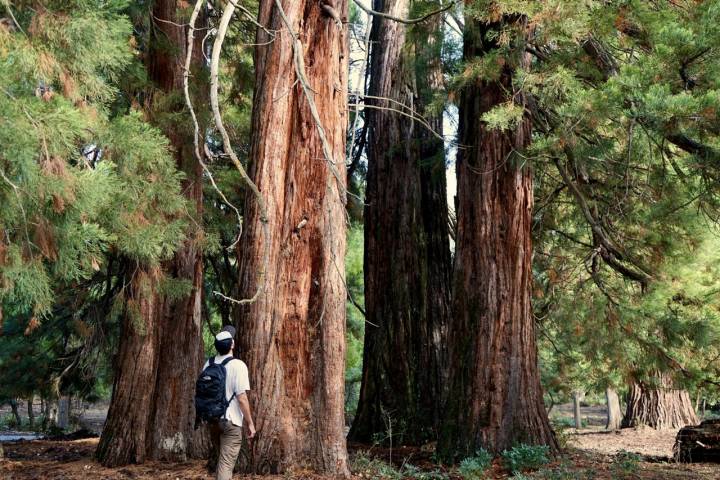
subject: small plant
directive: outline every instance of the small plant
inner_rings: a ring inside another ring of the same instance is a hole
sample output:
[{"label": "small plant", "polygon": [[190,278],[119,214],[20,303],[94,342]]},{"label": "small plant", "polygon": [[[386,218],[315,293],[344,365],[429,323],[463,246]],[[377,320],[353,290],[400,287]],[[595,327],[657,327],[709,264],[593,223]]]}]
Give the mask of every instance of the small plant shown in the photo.
[{"label": "small plant", "polygon": [[548,453],[550,448],[545,445],[529,445],[521,444],[505,451],[501,454],[505,466],[511,473],[515,474],[527,470],[536,470],[549,462]]},{"label": "small plant", "polygon": [[574,469],[572,463],[564,460],[561,464],[554,468],[544,468],[540,470],[535,474],[534,478],[545,480],[592,480],[596,478],[597,474],[593,469],[580,470]]},{"label": "small plant", "polygon": [[633,476],[638,472],[640,467],[639,463],[642,457],[638,454],[622,450],[617,453],[614,460],[612,469],[615,476],[622,478]]},{"label": "small plant", "polygon": [[401,472],[391,465],[378,459],[372,458],[364,452],[359,452],[352,460],[350,469],[354,474],[358,474],[365,478],[376,480],[400,480],[404,477]]},{"label": "small plant", "polygon": [[567,448],[570,438],[570,429],[574,428],[574,423],[571,427],[567,422],[562,421],[565,419],[561,419],[558,421],[551,421],[551,425],[555,434],[556,439],[561,450],[565,450]]},{"label": "small plant", "polygon": [[461,462],[458,470],[464,480],[481,480],[486,470],[491,466],[493,457],[489,452],[483,449],[476,451],[475,456],[466,458]]},{"label": "small plant", "polygon": [[447,480],[449,476],[437,470],[428,472],[424,471],[417,467],[411,464],[405,464],[402,470],[402,475],[404,479],[423,480]]},{"label": "small plant", "polygon": [[9,429],[17,429],[21,426],[18,425],[16,417],[10,413],[6,413],[5,415],[0,416],[0,428]]}]

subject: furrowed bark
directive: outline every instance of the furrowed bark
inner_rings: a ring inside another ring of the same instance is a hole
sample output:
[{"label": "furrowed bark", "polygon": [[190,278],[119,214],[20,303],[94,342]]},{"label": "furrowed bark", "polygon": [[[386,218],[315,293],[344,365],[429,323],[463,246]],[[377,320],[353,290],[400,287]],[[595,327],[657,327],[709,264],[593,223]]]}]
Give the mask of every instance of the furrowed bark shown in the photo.
[{"label": "furrowed bark", "polygon": [[126,299],[126,310],[123,320],[120,345],[115,364],[115,376],[113,386],[113,392],[107,417],[96,452],[96,456],[104,466],[112,467],[133,463],[142,463],[147,457],[147,436],[150,420],[147,408],[151,406],[157,371],[156,318],[160,307],[155,293],[160,275],[158,270],[138,269],[131,281]]},{"label": "furrowed bark", "polygon": [[[365,330],[362,383],[358,408],[349,437],[355,441],[371,442],[377,434],[386,434],[388,420],[394,423],[394,442],[421,444],[436,438],[446,377],[446,331],[450,308],[450,258],[443,142],[411,118],[386,110],[371,108],[366,112],[369,130],[368,165],[365,214],[365,301],[367,322]],[[396,108],[401,103],[422,116],[433,94],[444,87],[438,49],[443,16],[437,15],[422,26],[423,42],[406,36],[406,26],[378,15],[373,18],[371,41],[373,45],[369,94],[373,106]],[[375,0],[373,8],[393,16],[407,17],[410,0]],[[426,120],[436,132],[442,132],[442,113],[426,115]]]},{"label": "furrowed bark", "polygon": [[[158,372],[153,399],[147,449],[149,458],[179,461],[184,461],[189,457],[200,458],[206,456],[210,443],[205,429],[194,430],[194,393],[195,381],[204,361],[204,348],[202,337],[203,256],[200,245],[203,241],[202,220],[202,167],[194,155],[194,140],[189,118],[182,127],[157,121],[171,142],[178,169],[185,173],[182,189],[190,204],[195,221],[190,223],[187,239],[172,259],[164,265],[165,275],[187,282],[191,287],[189,293],[178,299],[164,298],[161,316],[158,320]],[[150,77],[164,94],[179,96],[183,90],[184,68],[188,42],[187,29],[165,22],[157,22],[158,32],[147,61]],[[181,24],[185,22],[180,13],[186,4],[178,0],[154,0],[153,17]],[[193,59],[190,73],[197,72],[203,68],[202,39],[196,38],[193,45]],[[174,109],[184,112],[186,108],[184,102],[179,100]],[[195,24],[200,29],[205,23],[203,18]],[[169,41],[170,47],[161,47]]]},{"label": "furrowed bark", "polygon": [[[532,277],[531,217],[533,202],[533,186],[531,168],[514,152],[523,150],[531,140],[531,126],[529,116],[525,114],[516,127],[507,131],[491,130],[480,120],[483,113],[510,100],[507,92],[513,92],[512,79],[514,68],[522,68],[528,58],[521,60],[506,57],[497,81],[475,80],[464,87],[461,94],[459,143],[464,146],[458,149],[457,237],[453,285],[453,317],[449,326],[450,354],[450,381],[446,415],[438,444],[438,451],[442,457],[449,459],[472,455],[481,447],[497,454],[519,443],[548,445],[553,452],[558,449],[543,403],[537,359],[535,328],[530,302]],[[499,23],[484,23],[468,18],[465,25],[464,57],[467,61],[490,54],[499,46],[492,41],[493,33],[523,19],[505,16]],[[516,92],[512,101],[523,104],[522,94]],[[521,30],[528,27],[515,24]]]},{"label": "furrowed bark", "polygon": [[666,374],[659,374],[654,383],[633,382],[629,388],[626,413],[622,423],[622,428],[641,426],[646,426],[656,429],[675,429],[690,425],[695,425],[699,423],[688,392],[685,390],[674,388],[671,377]]},{"label": "furrowed bark", "polygon": [[[345,229],[345,139],[347,124],[347,30],[330,16],[320,3],[307,0],[262,0],[259,6],[258,22],[272,31],[285,30],[272,38],[265,30],[259,29],[255,56],[256,84],[253,113],[250,176],[259,189],[266,207],[268,229],[263,229],[264,220],[255,197],[246,196],[243,234],[238,247],[240,262],[240,297],[246,299],[261,291],[256,301],[238,306],[239,356],[248,363],[252,389],[249,395],[258,433],[247,456],[240,455],[244,470],[260,473],[275,473],[301,468],[339,476],[348,476],[344,423],[345,286],[344,281]],[[334,1],[332,6],[341,20],[347,21],[347,1]],[[297,71],[303,72],[312,91],[305,91]],[[315,121],[309,99],[313,99],[321,126]],[[327,142],[324,147],[320,127]]]}]

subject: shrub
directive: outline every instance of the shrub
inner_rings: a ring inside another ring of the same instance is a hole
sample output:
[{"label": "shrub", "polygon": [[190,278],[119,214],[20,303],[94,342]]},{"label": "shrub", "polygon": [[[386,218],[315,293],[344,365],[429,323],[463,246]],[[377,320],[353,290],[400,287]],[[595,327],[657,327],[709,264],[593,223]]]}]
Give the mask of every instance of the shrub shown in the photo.
[{"label": "shrub", "polygon": [[393,466],[381,460],[368,456],[365,452],[360,452],[353,457],[350,468],[351,472],[360,476],[374,480],[403,480],[407,479],[418,480],[447,480],[449,476],[439,471],[423,471],[419,468],[411,464],[407,463],[399,470]]},{"label": "shrub", "polygon": [[449,476],[437,470],[428,472],[424,471],[417,467],[413,465],[409,464],[405,464],[402,470],[402,475],[404,479],[423,480],[447,480]]},{"label": "shrub", "polygon": [[17,421],[14,415],[10,413],[5,414],[0,416],[0,428],[11,429],[17,429],[21,426],[17,422]]},{"label": "shrub", "polygon": [[476,452],[475,456],[464,459],[461,463],[458,470],[464,480],[481,480],[486,470],[491,466],[493,457],[489,452],[483,449],[481,449]]},{"label": "shrub", "polygon": [[521,444],[505,451],[501,454],[505,466],[513,474],[527,470],[533,470],[541,467],[549,462],[548,454],[549,452],[549,447],[545,445],[529,445]]},{"label": "shrub", "polygon": [[555,434],[556,439],[561,450],[565,450],[568,445],[570,437],[570,430],[574,428],[574,421],[571,427],[564,419],[560,419],[560,421],[551,421],[551,425]]},{"label": "shrub", "polygon": [[622,450],[616,454],[614,459],[612,469],[615,475],[622,478],[627,476],[631,476],[637,473],[639,469],[639,463],[641,459],[640,455]]},{"label": "shrub", "polygon": [[369,478],[375,480],[387,479],[392,480],[401,480],[403,476],[400,471],[399,471],[391,465],[380,460],[369,457],[366,453],[360,451],[352,460],[350,470],[355,474],[360,474],[365,478]]}]

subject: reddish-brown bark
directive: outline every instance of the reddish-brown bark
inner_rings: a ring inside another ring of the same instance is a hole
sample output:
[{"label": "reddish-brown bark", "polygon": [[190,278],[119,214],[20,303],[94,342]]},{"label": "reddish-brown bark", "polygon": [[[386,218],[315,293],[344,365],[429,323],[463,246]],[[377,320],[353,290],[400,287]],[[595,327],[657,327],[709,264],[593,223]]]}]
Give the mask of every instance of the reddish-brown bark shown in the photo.
[{"label": "reddish-brown bark", "polygon": [[[202,322],[201,314],[203,265],[200,245],[203,233],[196,223],[191,222],[187,239],[172,259],[151,275],[143,273],[133,282],[144,282],[146,288],[134,292],[142,307],[136,319],[126,319],[116,370],[116,377],[111,405],[97,455],[106,466],[142,462],[146,458],[184,461],[190,456],[203,456],[207,451],[209,443],[204,429],[194,430],[194,381],[203,362]],[[187,42],[186,29],[167,22],[182,23],[177,11],[183,6],[176,0],[156,0],[151,13],[157,21],[155,27],[158,31],[152,36],[146,60],[149,76],[157,88],[156,95],[177,95],[182,91],[184,62]],[[193,153],[193,141],[189,126],[183,129],[165,122],[153,112],[153,102],[147,104],[149,120],[161,127],[171,142],[178,168],[184,172],[183,191],[194,210],[192,214],[200,220],[202,209],[202,170]],[[189,282],[191,289],[188,294],[176,299],[167,298],[158,293],[159,275]],[[195,66],[201,65],[200,41],[196,41]],[[185,107],[179,103],[172,107],[179,111]]]},{"label": "reddish-brown bark", "polygon": [[[446,328],[450,309],[450,259],[443,141],[416,120],[387,109],[400,109],[403,104],[425,118],[437,135],[442,133],[442,113],[428,114],[424,108],[443,85],[439,46],[442,16],[438,15],[422,26],[413,27],[423,32],[422,42],[405,34],[408,26],[377,16],[373,18],[371,37],[371,67],[369,93],[368,103],[376,106],[367,110],[368,139],[368,166],[365,209],[365,302],[367,323],[365,329],[362,383],[357,411],[350,434],[352,440],[368,442],[387,433],[392,421],[393,442],[420,444],[435,438],[445,377]],[[398,17],[408,17],[410,0],[375,0],[373,9]]]},{"label": "reddish-brown bark", "polygon": [[[307,97],[299,84],[293,57],[293,42],[274,0],[261,0],[259,7],[259,22],[273,31],[284,31],[269,42],[268,33],[259,30],[255,57],[256,85],[254,100],[250,175],[258,187],[267,208],[267,231],[262,226],[263,218],[253,195],[246,196],[243,234],[237,251],[241,261],[240,293],[243,298],[252,297],[260,286],[264,290],[256,301],[240,308],[238,322],[239,354],[248,364],[252,389],[250,397],[258,433],[244,467],[255,472],[279,472],[300,467],[341,476],[348,475],[343,412],[344,389],[345,315],[344,257],[345,253],[345,139],[347,124],[347,27],[338,26],[320,2],[305,0],[282,0],[282,5],[291,29],[298,33],[308,81],[333,158],[326,160]],[[329,2],[342,19],[347,19],[347,1]],[[338,178],[332,174],[328,161],[334,161]]]},{"label": "reddish-brown bark", "polygon": [[[457,165],[457,235],[453,287],[453,317],[450,323],[450,380],[447,407],[438,447],[444,458],[471,455],[480,447],[498,453],[518,443],[547,444],[554,451],[558,448],[543,404],[538,365],[534,322],[531,305],[532,270],[531,218],[533,203],[533,186],[531,168],[514,152],[523,150],[531,141],[531,122],[526,115],[515,128],[507,131],[490,130],[481,119],[482,114],[511,99],[508,92],[513,92],[512,77],[519,60],[507,57],[497,80],[476,79],[463,87],[460,103],[460,126]],[[504,28],[507,18],[497,23],[484,23],[468,18],[466,22],[464,57],[467,62],[489,54],[499,46],[493,42],[492,31]],[[515,93],[513,100],[522,103],[522,96]]]},{"label": "reddish-brown bark", "polygon": [[151,407],[157,370],[157,347],[156,318],[160,307],[155,293],[161,273],[158,269],[149,270],[139,269],[133,276],[126,299],[126,314],[123,321],[119,351],[116,359],[113,393],[107,417],[96,453],[99,460],[106,466],[116,466],[131,463],[142,463],[146,458],[150,416],[147,408]]}]

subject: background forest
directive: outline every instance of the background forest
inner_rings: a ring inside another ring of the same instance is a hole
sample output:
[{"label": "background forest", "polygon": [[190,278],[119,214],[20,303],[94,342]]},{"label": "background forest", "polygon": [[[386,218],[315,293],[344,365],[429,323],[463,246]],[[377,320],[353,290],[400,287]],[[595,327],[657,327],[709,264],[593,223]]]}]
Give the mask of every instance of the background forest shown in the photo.
[{"label": "background forest", "polygon": [[[70,411],[81,404],[110,405],[93,454],[105,468],[158,460],[179,462],[208,456],[207,430],[194,428],[193,385],[204,359],[213,354],[212,337],[225,324],[239,330],[239,357],[249,364],[259,436],[238,463],[238,470],[262,474],[307,471],[333,476],[360,475],[399,478],[483,478],[496,472],[518,475],[568,457],[567,427],[583,427],[580,402],[607,405],[603,428],[676,429],[720,416],[720,50],[720,1],[587,0],[254,0],[250,1],[4,0],[0,12],[0,402],[11,408],[0,420],[0,430],[29,429],[58,435],[80,425]],[[429,453],[425,469],[390,463],[398,445]],[[637,475],[634,456],[615,459],[614,476]],[[559,409],[573,401],[575,417]]]}]

